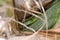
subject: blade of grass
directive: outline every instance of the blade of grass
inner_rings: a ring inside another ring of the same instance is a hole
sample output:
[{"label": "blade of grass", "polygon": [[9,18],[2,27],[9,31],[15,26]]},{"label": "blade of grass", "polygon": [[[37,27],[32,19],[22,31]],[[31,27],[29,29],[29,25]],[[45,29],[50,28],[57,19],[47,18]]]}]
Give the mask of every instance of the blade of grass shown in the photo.
[{"label": "blade of grass", "polygon": [[[48,19],[48,27],[49,29],[52,28],[57,21],[59,19],[60,19],[59,15],[60,17],[60,2],[59,2],[57,3],[47,10],[46,12]],[[38,20],[33,24],[30,26],[36,30],[39,30],[37,29],[41,27],[39,27],[41,23],[44,23],[40,20]],[[46,29],[45,25],[43,29]],[[42,15],[41,17],[43,17]]]}]

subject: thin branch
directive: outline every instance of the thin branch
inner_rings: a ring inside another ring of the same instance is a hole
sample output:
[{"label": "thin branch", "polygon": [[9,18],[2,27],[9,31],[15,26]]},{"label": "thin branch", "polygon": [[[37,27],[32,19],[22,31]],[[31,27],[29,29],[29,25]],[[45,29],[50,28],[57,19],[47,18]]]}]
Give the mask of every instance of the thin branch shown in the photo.
[{"label": "thin branch", "polygon": [[24,17],[22,21],[23,22],[24,22],[26,18],[26,14],[27,14],[25,11]]},{"label": "thin branch", "polygon": [[29,11],[34,12],[34,13],[43,15],[43,13],[33,10],[29,10]]},{"label": "thin branch", "polygon": [[36,31],[34,29],[27,26],[21,22],[17,21],[13,18],[7,18],[13,21],[22,25],[28,29],[34,32]]},{"label": "thin branch", "polygon": [[39,2],[43,11],[45,17],[46,27],[46,40],[47,40],[47,36],[48,32],[47,29],[48,31],[48,21],[47,16],[45,12],[44,8],[42,4],[42,2],[43,1],[39,0]]},{"label": "thin branch", "polygon": [[35,0],[33,0],[39,9],[41,9],[39,3]]},{"label": "thin branch", "polygon": [[39,16],[33,13],[29,12],[25,10],[23,10],[10,6],[5,5],[6,8],[9,8],[14,9],[18,11],[22,11],[25,12],[25,11],[29,14],[34,16],[42,20],[43,21],[45,20],[43,19]]},{"label": "thin branch", "polygon": [[43,11],[45,18],[46,26],[47,31],[48,29],[48,21],[46,13],[42,4],[41,0],[39,0],[39,2]]},{"label": "thin branch", "polygon": [[27,26],[23,23],[18,21],[11,17],[7,17],[7,18],[6,18],[5,17],[1,19],[6,19],[8,21],[6,22],[10,22],[11,20],[22,25],[23,26],[32,31],[35,32],[35,30],[34,29]]}]

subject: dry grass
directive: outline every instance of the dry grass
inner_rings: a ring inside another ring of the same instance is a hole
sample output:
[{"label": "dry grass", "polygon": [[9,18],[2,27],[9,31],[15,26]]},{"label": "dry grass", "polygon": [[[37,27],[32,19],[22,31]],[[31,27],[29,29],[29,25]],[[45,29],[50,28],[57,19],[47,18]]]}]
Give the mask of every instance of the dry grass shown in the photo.
[{"label": "dry grass", "polygon": [[[22,11],[25,12],[24,18],[22,22],[20,22],[14,19],[12,15],[11,19],[10,17],[4,18],[2,19],[7,19],[8,21],[8,18],[10,22],[11,20],[22,25],[28,29],[34,32],[32,35],[28,36],[24,36],[20,37],[22,36],[16,37],[18,36],[11,38],[7,39],[10,40],[18,40],[16,39],[21,40],[41,40],[41,39],[42,38],[42,40],[44,40],[45,40],[45,39],[43,39],[44,38],[46,38],[46,39],[47,40],[49,39],[50,40],[55,40],[53,39],[55,38],[51,37],[53,33],[54,33],[53,37],[54,35],[56,37],[55,32],[53,31],[52,33],[52,30],[50,34],[49,32],[51,31],[47,31],[48,29],[48,20],[43,6],[41,0],[38,1],[41,3],[39,3],[35,0],[33,1],[35,2],[37,7],[40,9],[42,8],[43,14],[43,15],[45,18],[44,19],[39,16],[35,14],[33,14],[36,13],[41,13],[37,11],[32,10],[34,11],[27,9],[30,10],[28,11],[27,10],[22,10],[11,6],[6,4],[7,3],[2,4],[4,5],[4,8],[8,8],[13,9],[18,11]],[[37,32],[32,28],[29,27],[23,23],[21,23],[25,21],[26,14],[29,13],[31,15],[32,15],[38,18],[43,21],[43,24],[41,28],[40,29],[39,28]],[[41,31],[41,30],[44,26],[45,24],[46,28],[46,31]],[[30,13],[32,12],[28,12],[30,11],[31,11],[34,12],[35,13]],[[60,33],[58,34],[57,32],[56,34],[59,35],[60,38]],[[26,4],[28,8],[29,8],[29,5]],[[12,26],[11,25],[11,27],[12,27]],[[24,38],[25,37],[27,38]],[[56,40],[57,40],[58,39],[56,39]]]}]

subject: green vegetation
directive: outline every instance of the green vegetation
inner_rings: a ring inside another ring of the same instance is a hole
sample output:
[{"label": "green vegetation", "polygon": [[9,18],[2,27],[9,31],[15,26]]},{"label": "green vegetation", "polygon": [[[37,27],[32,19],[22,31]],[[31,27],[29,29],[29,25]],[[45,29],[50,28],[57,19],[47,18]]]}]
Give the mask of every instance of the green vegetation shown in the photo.
[{"label": "green vegetation", "polygon": [[[60,2],[57,2],[55,1],[54,5],[47,10],[46,9],[46,14],[48,18],[48,27],[49,29],[54,27],[55,23],[60,19]],[[38,30],[42,25],[40,24],[44,23],[39,19],[36,21],[34,21],[36,22],[32,24],[31,27],[35,29],[36,30]],[[44,26],[43,30],[47,29],[46,28],[46,26]],[[42,15],[41,17],[43,17]],[[31,22],[32,22],[32,21],[31,20]],[[27,25],[27,22],[26,23]]]}]

